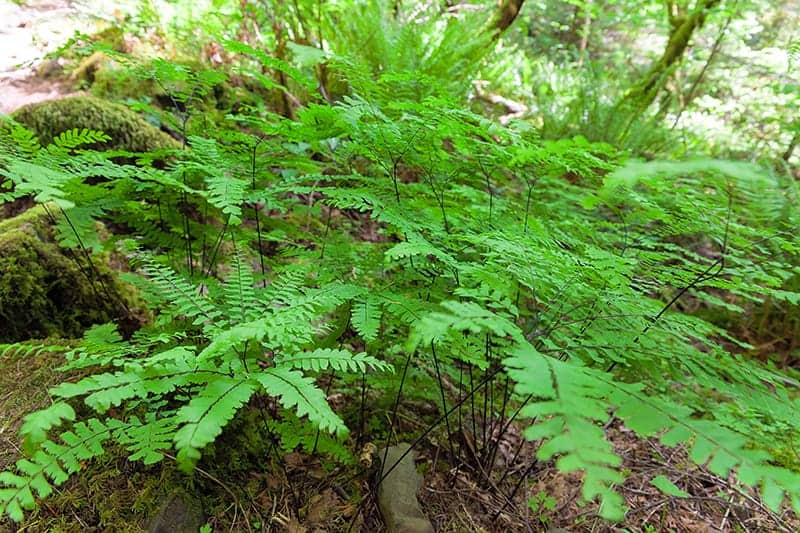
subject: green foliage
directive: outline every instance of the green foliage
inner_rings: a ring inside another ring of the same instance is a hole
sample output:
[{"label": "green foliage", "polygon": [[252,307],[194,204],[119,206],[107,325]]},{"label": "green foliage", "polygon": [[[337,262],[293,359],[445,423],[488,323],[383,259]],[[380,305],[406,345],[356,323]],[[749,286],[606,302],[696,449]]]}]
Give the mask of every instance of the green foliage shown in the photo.
[{"label": "green foliage", "polygon": [[[393,397],[399,378],[390,370],[408,365],[415,396],[432,399],[441,381],[433,377],[477,370],[483,381],[507,376],[514,388],[508,401],[520,408],[527,439],[539,441],[537,456],[568,472],[583,471],[583,498],[599,501],[601,516],[619,521],[625,508],[616,487],[625,479],[604,428],[615,417],[640,437],[658,437],[667,445],[686,444],[692,460],[760,491],[765,504],[775,510],[787,502],[800,511],[800,475],[777,464],[761,420],[772,416],[795,434],[797,402],[783,373],[734,352],[748,343],[678,308],[686,297],[737,313],[741,302],[799,298],[785,283],[798,273],[796,189],[783,178],[754,165],[703,158],[675,161],[633,162],[617,147],[580,136],[545,140],[524,122],[502,126],[465,108],[455,91],[416,82],[451,76],[443,51],[455,34],[448,25],[441,40],[421,62],[421,41],[409,31],[389,25],[380,39],[415,45],[373,64],[371,57],[330,59],[351,90],[336,104],[314,96],[290,118],[244,109],[209,127],[191,119],[192,105],[176,106],[187,146],[154,154],[78,150],[82,143],[104,138],[93,130],[69,133],[41,149],[34,137],[13,126],[2,142],[16,147],[3,156],[3,174],[17,193],[58,204],[74,223],[62,228],[62,243],[90,242],[91,221],[105,217],[122,228],[104,247],[120,244],[136,273],[128,275],[156,314],[155,323],[125,340],[111,324],[93,327],[67,356],[67,367],[88,372],[82,379],[53,388],[59,403],[30,417],[26,425],[28,456],[1,477],[0,511],[14,519],[80,467],[80,461],[103,454],[101,444],[110,439],[122,444],[134,459],[153,464],[174,448],[180,468],[189,471],[240,410],[257,409],[265,396],[280,406],[265,423],[287,450],[299,446],[344,458],[348,426],[329,404],[318,378],[339,384],[360,377],[384,397]],[[309,71],[248,45],[229,43],[228,50],[249,55],[246,73],[268,90],[314,92]],[[209,87],[212,77],[160,62],[150,75],[175,82],[176,99],[185,104],[192,98],[191,86]],[[80,398],[97,416],[76,422],[72,406]],[[461,73],[475,66],[472,48],[452,67]],[[317,66],[324,56],[296,48],[296,55]],[[732,423],[736,411],[754,415]]]}]

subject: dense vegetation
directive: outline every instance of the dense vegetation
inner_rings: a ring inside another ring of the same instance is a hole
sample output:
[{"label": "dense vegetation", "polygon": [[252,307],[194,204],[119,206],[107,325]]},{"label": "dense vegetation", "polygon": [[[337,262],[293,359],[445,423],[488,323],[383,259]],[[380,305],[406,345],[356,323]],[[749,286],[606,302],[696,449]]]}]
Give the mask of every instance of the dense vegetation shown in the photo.
[{"label": "dense vegetation", "polygon": [[[14,328],[0,330],[4,358],[61,354],[65,381],[49,389],[52,401],[24,418],[21,457],[0,476],[0,514],[15,522],[91,461],[113,453],[150,465],[170,460],[190,476],[231,428],[278,456],[296,450],[358,471],[358,454],[365,442],[392,443],[400,436],[399,406],[415,402],[434,407],[422,426],[401,436],[418,447],[436,446],[442,472],[468,471],[478,490],[495,490],[513,506],[523,481],[549,460],[562,472],[580,472],[581,496],[606,523],[626,520],[624,453],[608,438],[615,427],[674,448],[780,518],[764,530],[786,528],[800,508],[798,364],[800,327],[800,248],[796,143],[798,86],[791,66],[739,64],[741,50],[790,59],[798,48],[779,31],[798,13],[795,4],[708,0],[692,2],[505,2],[450,5],[345,0],[336,2],[172,4],[144,2],[98,35],[77,35],[57,52],[78,83],[95,94],[22,109],[3,120],[0,132],[0,197],[11,215],[23,209],[47,227],[34,234],[69,251],[70,276],[84,275],[92,293],[67,305],[99,307],[76,310],[67,327],[18,319],[47,295],[34,272],[12,273],[19,251],[0,252],[0,317]],[[518,427],[533,447],[500,460],[499,448]],[[670,497],[687,494],[662,475],[652,483]]]}]

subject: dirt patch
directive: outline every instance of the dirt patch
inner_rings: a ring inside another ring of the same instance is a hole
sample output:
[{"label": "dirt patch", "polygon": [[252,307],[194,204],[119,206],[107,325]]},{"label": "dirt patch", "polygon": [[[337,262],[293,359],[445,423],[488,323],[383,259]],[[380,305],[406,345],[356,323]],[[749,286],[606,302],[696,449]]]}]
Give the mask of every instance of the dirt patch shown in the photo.
[{"label": "dirt patch", "polygon": [[[788,510],[776,515],[763,505],[754,491],[738,487],[732,479],[722,479],[703,467],[692,464],[685,447],[671,448],[660,444],[657,439],[640,439],[616,422],[607,432],[616,452],[623,458],[622,470],[628,475],[623,484],[616,488],[624,498],[628,511],[622,523],[613,524],[600,519],[596,502],[586,503],[581,496],[581,473],[560,473],[552,462],[540,463],[530,470],[536,448],[534,443],[525,443],[519,457],[510,467],[516,474],[493,487],[481,486],[465,467],[455,476],[440,470],[427,475],[420,497],[437,531],[447,532],[464,531],[492,532],[497,531],[545,531],[560,527],[573,532],[611,533],[617,531],[748,532],[800,532],[799,518]],[[664,476],[687,494],[680,497],[666,495],[650,482],[658,476]],[[511,501],[508,497],[518,483],[519,489]]]},{"label": "dirt patch", "polygon": [[68,85],[43,78],[39,74],[52,74],[56,64],[43,64],[43,57],[68,41],[75,31],[92,32],[101,27],[99,19],[88,12],[88,6],[81,7],[68,0],[33,0],[19,4],[6,0],[0,0],[0,86],[0,113],[8,113],[26,104],[54,98],[72,91]]}]

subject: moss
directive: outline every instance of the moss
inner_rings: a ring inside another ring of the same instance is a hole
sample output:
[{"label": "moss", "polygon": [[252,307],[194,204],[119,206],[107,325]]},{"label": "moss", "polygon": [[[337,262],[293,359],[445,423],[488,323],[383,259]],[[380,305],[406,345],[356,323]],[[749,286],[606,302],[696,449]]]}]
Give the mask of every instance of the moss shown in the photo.
[{"label": "moss", "polygon": [[105,148],[127,150],[138,152],[154,150],[161,148],[178,146],[178,142],[126,107],[91,96],[81,95],[27,105],[11,113],[13,118],[37,134],[43,146],[50,143],[54,137],[67,130],[75,128],[102,130],[113,139],[101,147]]},{"label": "moss", "polygon": [[[0,222],[0,321],[4,325],[0,330],[0,342],[15,342],[28,338],[41,338],[49,336],[77,337],[89,326],[114,320],[121,321],[123,326],[131,327],[136,320],[124,310],[123,301],[129,308],[134,307],[130,290],[118,280],[100,257],[93,259],[94,269],[90,268],[87,260],[79,254],[60,248],[53,238],[53,230],[43,207],[37,206],[16,217]],[[89,280],[96,275],[94,282]]]},{"label": "moss", "polygon": [[73,74],[76,78],[85,82],[85,86],[90,87],[91,93],[97,97],[117,101],[124,101],[129,99],[138,100],[144,98],[149,101],[163,97],[168,99],[166,92],[155,80],[140,77],[134,69],[108,61],[99,64],[91,77],[77,78],[78,74]]},{"label": "moss", "polygon": [[[12,350],[0,355],[0,397],[0,471],[4,470],[18,459],[19,446],[12,436],[16,435],[25,415],[33,411],[46,407],[51,401],[48,391],[49,388],[56,385],[64,379],[64,375],[55,369],[63,363],[63,356],[60,352],[44,351],[31,355],[21,350]],[[65,345],[69,343],[54,340],[44,341],[39,344]]]},{"label": "moss", "polygon": [[[15,527],[5,517],[0,517],[0,531],[28,531],[70,533],[87,531],[142,532],[165,496],[188,488],[194,479],[179,473],[170,462],[147,467],[124,459],[129,454],[118,445],[109,443],[103,456],[90,462],[35,509],[27,514],[23,523]],[[50,388],[67,379],[74,381],[81,377],[79,371],[66,374],[56,369],[65,363],[63,353],[55,351],[43,351],[33,355],[27,354],[21,349],[0,354],[0,457],[0,471],[5,470],[20,458],[21,441],[16,436],[26,414],[51,404],[52,400],[48,392]],[[68,341],[53,339],[40,343],[54,345],[71,345]],[[79,408],[79,415],[82,419],[86,414]]]}]

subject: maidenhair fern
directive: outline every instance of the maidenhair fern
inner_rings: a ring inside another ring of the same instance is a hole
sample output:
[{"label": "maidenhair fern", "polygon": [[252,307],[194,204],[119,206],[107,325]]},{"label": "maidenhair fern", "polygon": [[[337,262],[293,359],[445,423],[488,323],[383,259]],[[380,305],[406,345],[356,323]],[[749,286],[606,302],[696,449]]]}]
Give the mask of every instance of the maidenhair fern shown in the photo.
[{"label": "maidenhair fern", "polygon": [[[762,420],[778,418],[791,434],[800,431],[796,403],[787,377],[736,352],[748,344],[716,325],[679,310],[686,298],[739,313],[746,303],[767,298],[798,301],[784,283],[798,273],[796,186],[755,166],[704,159],[669,163],[629,161],[612,147],[579,138],[545,142],[526,124],[500,126],[464,108],[439,90],[414,91],[417,72],[374,73],[361,62],[327,55],[353,91],[336,104],[315,103],[296,109],[296,120],[246,110],[200,132],[189,105],[179,109],[186,147],[148,155],[93,152],[80,147],[103,140],[101,133],[69,131],[46,148],[16,124],[0,129],[0,172],[5,200],[27,195],[53,206],[62,245],[125,254],[135,271],[126,275],[157,315],[153,324],[124,339],[113,325],[97,325],[66,353],[66,368],[82,368],[86,377],[53,388],[56,404],[28,418],[23,428],[27,456],[0,477],[0,513],[15,519],[80,467],[82,461],[100,455],[107,439],[123,444],[133,459],[152,464],[174,449],[180,466],[189,471],[235,416],[260,396],[272,396],[283,408],[266,422],[289,450],[297,446],[345,457],[346,424],[332,409],[316,377],[352,374],[385,397],[397,398],[407,372],[390,373],[404,367],[420,388],[407,393],[448,405],[443,385],[477,371],[481,384],[507,376],[510,384],[502,399],[517,408],[528,439],[539,441],[538,456],[565,471],[583,471],[583,497],[600,501],[602,516],[619,520],[625,508],[615,488],[625,478],[603,427],[616,417],[638,435],[687,446],[694,461],[757,490],[772,509],[788,500],[800,512],[800,475],[777,465]],[[243,69],[269,90],[316,90],[308,71],[241,44],[228,43],[229,50],[248,56]],[[185,103],[191,98],[191,83],[207,89],[213,78],[156,62],[150,74],[175,82]],[[115,223],[118,238],[92,238],[102,221]],[[74,403],[81,399],[97,415],[76,421]],[[282,71],[287,85],[275,83],[263,69]],[[35,349],[17,345],[0,348],[0,353]],[[464,68],[478,51],[463,50]],[[136,244],[118,247],[126,237]]]},{"label": "maidenhair fern", "polygon": [[[390,371],[391,365],[373,357],[340,349],[296,350],[293,343],[283,346],[279,339],[291,337],[295,328],[305,328],[309,337],[316,332],[311,319],[328,310],[325,299],[304,302],[302,291],[292,279],[283,306],[273,306],[250,299],[256,289],[251,270],[238,258],[219,300],[206,297],[177,273],[144,254],[137,255],[144,284],[151,284],[164,299],[150,303],[164,306],[164,313],[191,328],[184,334],[139,333],[132,341],[124,341],[111,326],[99,326],[88,331],[83,342],[67,354],[67,368],[115,368],[52,388],[52,395],[67,401],[78,398],[102,417],[75,423],[75,411],[63,400],[29,416],[21,429],[30,458],[18,460],[15,472],[5,472],[0,479],[8,487],[0,490],[0,509],[16,521],[34,504],[33,491],[43,498],[80,467],[80,462],[103,453],[101,444],[111,438],[129,449],[131,459],[151,463],[160,460],[168,449],[175,448],[179,467],[191,471],[205,446],[214,441],[231,419],[256,394],[273,396],[299,419],[306,418],[316,428],[342,437],[348,431],[340,418],[330,408],[323,392],[308,373],[330,369],[340,372]],[[65,424],[69,427],[54,440],[46,436]],[[146,418],[142,421],[133,411],[147,405]],[[27,350],[23,345],[8,346],[6,352]],[[272,286],[269,290],[276,293],[288,290]],[[296,443],[289,427],[285,436]],[[184,338],[191,338],[193,344],[180,344]],[[40,348],[27,349],[31,354]]]}]

